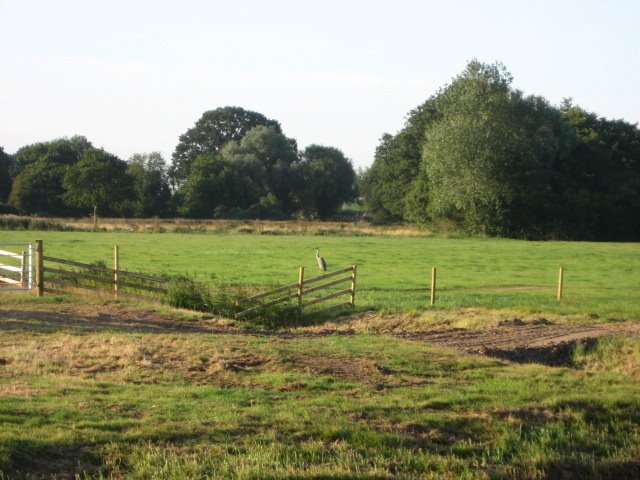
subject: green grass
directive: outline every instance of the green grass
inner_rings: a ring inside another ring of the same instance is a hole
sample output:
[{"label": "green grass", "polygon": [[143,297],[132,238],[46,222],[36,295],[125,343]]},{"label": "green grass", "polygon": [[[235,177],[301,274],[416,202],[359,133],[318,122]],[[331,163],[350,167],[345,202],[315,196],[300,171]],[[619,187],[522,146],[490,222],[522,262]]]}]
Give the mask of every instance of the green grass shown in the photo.
[{"label": "green grass", "polygon": [[[4,311],[0,331],[0,478],[91,478],[166,479],[235,478],[246,479],[279,478],[636,478],[640,471],[640,397],[637,376],[603,370],[520,365],[438,348],[420,342],[386,336],[358,334],[320,337],[158,332],[118,327],[75,328],[24,313],[43,304],[27,298],[18,305],[1,304]],[[74,304],[61,304],[56,310],[62,315]]]},{"label": "green grass", "polygon": [[[318,246],[331,269],[358,264],[358,286],[357,303],[362,308],[374,308],[389,311],[414,311],[428,307],[431,266],[438,267],[437,308],[474,307],[588,315],[594,318],[640,318],[640,243],[534,242],[500,239],[465,239],[291,235],[135,233],[115,232],[0,232],[0,243],[44,239],[46,254],[88,262],[100,260],[111,264],[113,243],[120,244],[121,268],[152,273],[188,274],[209,281],[247,285],[262,288],[296,282],[298,266],[305,266],[307,278],[317,272],[313,248]],[[559,266],[565,267],[565,288],[563,302],[557,302],[555,288]]]}]

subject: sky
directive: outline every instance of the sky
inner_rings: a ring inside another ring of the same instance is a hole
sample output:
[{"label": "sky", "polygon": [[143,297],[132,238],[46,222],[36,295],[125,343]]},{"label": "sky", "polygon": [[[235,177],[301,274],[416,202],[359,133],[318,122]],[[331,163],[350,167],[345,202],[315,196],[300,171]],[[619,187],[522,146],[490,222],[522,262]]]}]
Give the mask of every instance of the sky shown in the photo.
[{"label": "sky", "polygon": [[513,86],[528,94],[542,95],[557,106],[567,96],[583,108],[604,117],[640,123],[640,0],[475,0],[384,0],[209,0],[108,0],[0,0],[0,144],[8,154],[31,143],[79,135],[125,160],[137,153],[160,151],[168,163],[180,137],[207,111],[229,105],[256,111],[280,122],[286,136],[296,139],[301,150],[312,143],[340,148],[358,169],[371,165],[381,134],[400,131],[409,112],[458,75],[472,58],[486,63],[501,62],[514,77]]}]

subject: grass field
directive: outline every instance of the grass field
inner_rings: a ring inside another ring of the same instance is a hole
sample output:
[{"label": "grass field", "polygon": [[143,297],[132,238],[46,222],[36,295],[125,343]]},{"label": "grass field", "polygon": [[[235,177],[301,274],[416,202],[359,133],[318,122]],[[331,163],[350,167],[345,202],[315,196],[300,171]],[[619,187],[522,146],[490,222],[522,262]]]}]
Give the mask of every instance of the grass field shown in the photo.
[{"label": "grass field", "polygon": [[[45,254],[87,262],[111,262],[114,242],[120,245],[121,268],[150,273],[189,274],[213,284],[239,284],[262,288],[295,282],[298,266],[305,266],[308,277],[316,272],[313,247],[319,247],[332,269],[358,264],[358,309],[379,312],[282,331],[239,330],[245,323],[155,306],[84,297],[0,293],[0,480],[53,478],[166,479],[234,478],[243,479],[544,479],[640,479],[640,339],[635,335],[604,337],[588,349],[577,346],[574,355],[551,367],[540,362],[524,364],[450,349],[402,332],[469,326],[475,331],[507,321],[517,336],[520,325],[581,325],[600,323],[615,330],[618,319],[640,320],[640,244],[517,241],[496,239],[453,239],[420,237],[308,234],[285,235],[233,233],[23,232],[1,231],[0,243],[44,240]],[[438,266],[439,290],[436,308],[428,306],[430,268]],[[554,299],[558,267],[566,268],[564,301]]]},{"label": "grass field", "polygon": [[[438,285],[437,308],[473,307],[584,315],[605,320],[612,318],[640,318],[640,243],[536,242],[499,239],[459,239],[383,236],[299,235],[137,233],[125,232],[18,232],[2,231],[0,235],[0,243],[44,239],[45,254],[89,262],[99,260],[111,264],[113,243],[120,244],[121,268],[150,273],[188,273],[208,281],[256,286],[260,288],[296,282],[298,266],[305,266],[308,277],[317,271],[313,249],[318,246],[329,263],[329,270],[358,264],[358,308],[373,308],[385,311],[413,311],[428,308],[431,266],[438,267]],[[560,265],[565,269],[564,301],[557,303],[555,287]]]},{"label": "grass field", "polygon": [[87,300],[70,302],[54,295],[42,300],[2,296],[0,308],[0,478],[30,479],[35,478],[190,479],[215,478],[262,479],[342,479],[539,478],[630,479],[640,476],[640,341],[619,338],[603,341],[601,351],[580,354],[574,365],[551,367],[536,364],[522,365],[441,348],[419,341],[382,335],[243,334],[180,329],[178,325],[132,326],[136,313],[127,307],[109,304],[96,306]]}]

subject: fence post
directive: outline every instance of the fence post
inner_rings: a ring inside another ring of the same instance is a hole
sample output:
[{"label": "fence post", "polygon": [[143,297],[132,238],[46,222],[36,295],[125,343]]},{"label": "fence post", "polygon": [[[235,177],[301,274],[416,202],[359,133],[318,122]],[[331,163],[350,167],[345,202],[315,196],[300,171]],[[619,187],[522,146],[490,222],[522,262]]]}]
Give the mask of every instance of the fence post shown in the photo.
[{"label": "fence post", "polygon": [[119,248],[117,243],[115,244],[114,245],[114,295],[116,299],[118,298],[119,278]]},{"label": "fence post", "polygon": [[43,240],[36,240],[36,291],[37,297],[42,297],[44,294],[44,271],[43,248]]},{"label": "fence post", "polygon": [[560,267],[559,270],[558,278],[557,299],[559,301],[561,301],[562,297],[563,289],[563,267]]},{"label": "fence post", "polygon": [[353,308],[355,305],[356,281],[356,265],[352,265],[352,272],[351,291],[351,295],[349,303]]},{"label": "fence post", "polygon": [[21,258],[20,279],[20,287],[23,288],[25,287],[25,277],[26,277],[25,273],[27,272],[26,268],[27,268],[27,255],[25,251],[21,251]]},{"label": "fence post", "polygon": [[436,267],[432,267],[431,276],[431,281],[430,300],[430,304],[432,307],[435,303],[436,297]]},{"label": "fence post", "polygon": [[300,265],[299,270],[299,274],[297,286],[298,313],[298,319],[300,319],[302,308],[303,287],[304,283],[304,267]]}]

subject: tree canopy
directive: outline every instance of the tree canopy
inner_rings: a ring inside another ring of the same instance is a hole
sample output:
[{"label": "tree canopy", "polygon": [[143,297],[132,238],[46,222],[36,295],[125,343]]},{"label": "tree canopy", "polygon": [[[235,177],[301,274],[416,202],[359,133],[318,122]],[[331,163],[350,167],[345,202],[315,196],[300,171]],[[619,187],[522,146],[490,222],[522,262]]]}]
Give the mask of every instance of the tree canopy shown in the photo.
[{"label": "tree canopy", "polygon": [[638,210],[640,194],[638,175],[640,132],[636,125],[602,119],[568,103],[561,108],[552,106],[543,97],[527,96],[511,87],[512,77],[500,63],[488,65],[473,60],[462,73],[419,108],[423,113],[417,135],[410,136],[418,109],[412,112],[404,129],[394,136],[384,135],[376,152],[374,163],[367,173],[364,184],[364,195],[371,217],[377,221],[402,220],[426,224],[443,219],[454,221],[474,233],[530,238],[546,238],[639,239],[640,233]]},{"label": "tree canopy", "polygon": [[170,168],[170,176],[174,185],[178,185],[187,179],[191,171],[191,166],[199,155],[217,153],[228,141],[240,141],[251,128],[262,125],[272,127],[280,134],[282,129],[277,121],[266,118],[263,114],[238,107],[227,106],[204,112],[195,125],[179,137],[179,142],[173,154],[173,162]]},{"label": "tree canopy", "polygon": [[108,212],[113,212],[125,202],[132,197],[132,179],[127,173],[127,163],[101,149],[92,148],[83,153],[78,162],[68,168],[64,176],[63,185],[65,190],[64,197],[71,205],[88,208],[92,208],[93,220],[96,225],[98,209]]}]

